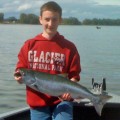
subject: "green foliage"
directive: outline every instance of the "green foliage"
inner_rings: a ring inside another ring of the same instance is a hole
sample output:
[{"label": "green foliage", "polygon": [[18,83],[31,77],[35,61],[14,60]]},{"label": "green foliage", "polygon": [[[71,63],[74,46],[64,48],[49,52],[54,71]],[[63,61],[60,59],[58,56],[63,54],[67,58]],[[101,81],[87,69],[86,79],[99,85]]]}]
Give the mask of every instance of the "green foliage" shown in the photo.
[{"label": "green foliage", "polygon": [[[22,13],[20,16],[20,20],[19,18],[20,23],[25,24],[39,24],[39,17],[33,14],[26,14]],[[64,18],[62,24],[67,25],[65,24],[70,25],[80,25],[81,23],[78,19],[74,17],[69,17],[71,18]]]},{"label": "green foliage", "polygon": [[20,16],[20,20],[19,18],[20,23],[27,24],[38,24],[39,23],[39,19],[38,16],[37,16],[33,14],[26,14],[22,13]]},{"label": "green foliage", "polygon": [[4,20],[4,13],[0,13],[0,22],[3,22]]},{"label": "green foliage", "polygon": [[[77,19],[78,18],[72,17],[68,17],[70,18],[63,18],[62,24],[65,25],[115,25],[120,26],[120,19],[100,19],[96,18],[90,19],[84,19],[82,22]],[[14,17],[10,17],[6,19],[4,19],[4,13],[0,13],[0,23],[14,23],[29,24],[40,24],[39,21],[39,17],[37,15],[33,14],[28,14],[22,13],[21,12],[20,17],[21,18],[17,19]]]},{"label": "green foliage", "polygon": [[95,19],[87,19],[83,20],[82,24],[85,25],[120,25],[120,19],[99,19],[93,18]]},{"label": "green foliage", "polygon": [[17,21],[18,20],[14,17],[10,17],[5,20],[11,22]]},{"label": "green foliage", "polygon": [[78,19],[74,17],[69,17],[71,18],[64,18],[62,24],[67,25],[81,25],[81,23]]}]

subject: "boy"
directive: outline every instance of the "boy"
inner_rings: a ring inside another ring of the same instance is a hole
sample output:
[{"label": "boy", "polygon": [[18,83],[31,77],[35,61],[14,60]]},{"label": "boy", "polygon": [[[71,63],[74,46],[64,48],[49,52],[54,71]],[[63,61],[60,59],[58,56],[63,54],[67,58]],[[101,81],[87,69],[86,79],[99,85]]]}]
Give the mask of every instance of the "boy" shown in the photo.
[{"label": "boy", "polygon": [[[60,24],[62,20],[61,15],[62,17],[62,11],[61,7],[55,2],[51,1],[46,3],[41,7],[41,10],[39,20],[43,28],[43,32],[35,37],[25,42],[18,55],[18,62],[16,66],[16,71],[14,75],[15,79],[16,80],[20,83],[22,83],[22,78],[17,76],[17,73],[19,73],[19,68],[26,68],[40,71],[41,72],[46,72],[52,74],[62,74],[67,75],[68,78],[74,82],[78,82],[80,78],[79,74],[81,70],[80,63],[80,58],[77,50],[74,44],[71,42],[67,40],[61,35],[57,32],[58,25]],[[72,116],[73,111],[72,100],[70,93],[64,93],[64,94],[57,97],[55,97],[42,93],[36,91],[26,86],[27,96],[27,103],[29,104],[30,108],[31,116],[31,120],[72,120],[73,118],[73,114]]]}]

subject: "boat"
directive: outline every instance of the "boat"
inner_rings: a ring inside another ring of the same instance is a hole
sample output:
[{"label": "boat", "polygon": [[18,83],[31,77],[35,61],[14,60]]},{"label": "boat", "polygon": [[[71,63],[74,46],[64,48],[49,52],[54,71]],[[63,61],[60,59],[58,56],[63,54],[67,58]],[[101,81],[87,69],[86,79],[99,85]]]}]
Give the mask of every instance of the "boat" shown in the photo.
[{"label": "boat", "polygon": [[101,27],[100,26],[96,26],[97,29],[101,29]]},{"label": "boat", "polygon": [[[109,95],[113,96],[112,97],[112,99],[111,99],[104,105],[101,116],[98,115],[94,107],[90,102],[88,99],[82,99],[80,103],[76,103],[76,102],[74,103],[73,112],[73,120],[120,120],[120,96],[113,94],[110,93]],[[23,108],[16,110],[1,114],[0,115],[0,120],[30,120],[30,108],[28,107],[24,107],[26,108]],[[93,90],[96,90],[96,86],[97,88],[99,87],[100,89],[101,85],[102,84],[95,83],[93,79],[92,80]],[[105,91],[102,91],[102,94],[108,94],[105,90],[106,90],[105,78],[104,80],[103,78],[102,90],[103,90]],[[100,92],[101,92],[101,91],[97,91]]]},{"label": "boat", "polygon": [[[73,120],[120,120],[120,95],[119,97],[115,95],[116,96],[112,96],[117,100],[118,98],[119,102],[119,103],[114,101],[114,102],[109,101],[104,107],[102,111],[102,115],[100,116],[97,114],[93,106],[89,105],[89,104],[87,105],[88,102],[85,102],[75,103],[73,109]],[[29,107],[24,107],[26,108],[23,108],[9,112],[1,114],[0,116],[0,120],[30,120],[30,111]]]}]

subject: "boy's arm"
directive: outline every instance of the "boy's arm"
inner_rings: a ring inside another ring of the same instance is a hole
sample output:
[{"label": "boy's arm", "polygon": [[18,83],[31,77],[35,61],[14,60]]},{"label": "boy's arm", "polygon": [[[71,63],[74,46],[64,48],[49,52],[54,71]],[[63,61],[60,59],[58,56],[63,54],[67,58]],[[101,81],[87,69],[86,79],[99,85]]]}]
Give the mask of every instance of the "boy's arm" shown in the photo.
[{"label": "boy's arm", "polygon": [[[68,74],[68,78],[72,81],[74,82],[78,82],[80,79],[80,75],[79,75],[81,71],[80,58],[79,54],[78,53],[77,49],[76,48],[76,52],[72,58],[72,59],[69,72]],[[71,97],[70,93],[65,93],[59,97],[61,100],[65,100],[69,101],[73,100],[72,95]]]},{"label": "boy's arm", "polygon": [[76,49],[76,53],[72,56],[70,63],[69,71],[68,74],[68,78],[71,80],[76,82],[80,80],[81,64],[80,63],[80,57]]},{"label": "boy's arm", "polygon": [[17,82],[21,84],[22,82],[22,78],[19,71],[19,68],[27,68],[28,66],[27,67],[28,61],[28,43],[24,43],[24,44],[20,50],[19,54],[18,55],[18,61],[16,65],[16,68],[14,74],[14,78]]}]

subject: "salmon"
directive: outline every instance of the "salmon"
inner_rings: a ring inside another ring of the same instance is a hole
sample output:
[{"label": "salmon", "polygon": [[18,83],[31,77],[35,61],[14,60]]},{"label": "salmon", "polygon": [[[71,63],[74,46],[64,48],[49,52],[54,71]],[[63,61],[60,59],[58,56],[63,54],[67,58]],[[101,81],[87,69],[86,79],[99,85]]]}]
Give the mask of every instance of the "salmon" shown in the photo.
[{"label": "salmon", "polygon": [[103,107],[107,101],[111,98],[113,97],[108,95],[103,94],[99,95],[94,94],[88,89],[84,86],[78,83],[72,81],[65,77],[59,76],[60,75],[55,75],[43,72],[40,72],[33,70],[22,68],[20,68],[20,73],[22,77],[23,83],[30,87],[31,88],[35,90],[43,93],[48,94],[52,96],[57,96],[57,97],[65,93],[70,93],[73,99],[82,98],[86,98],[90,100],[95,108],[97,113],[101,116],[101,114]]}]

